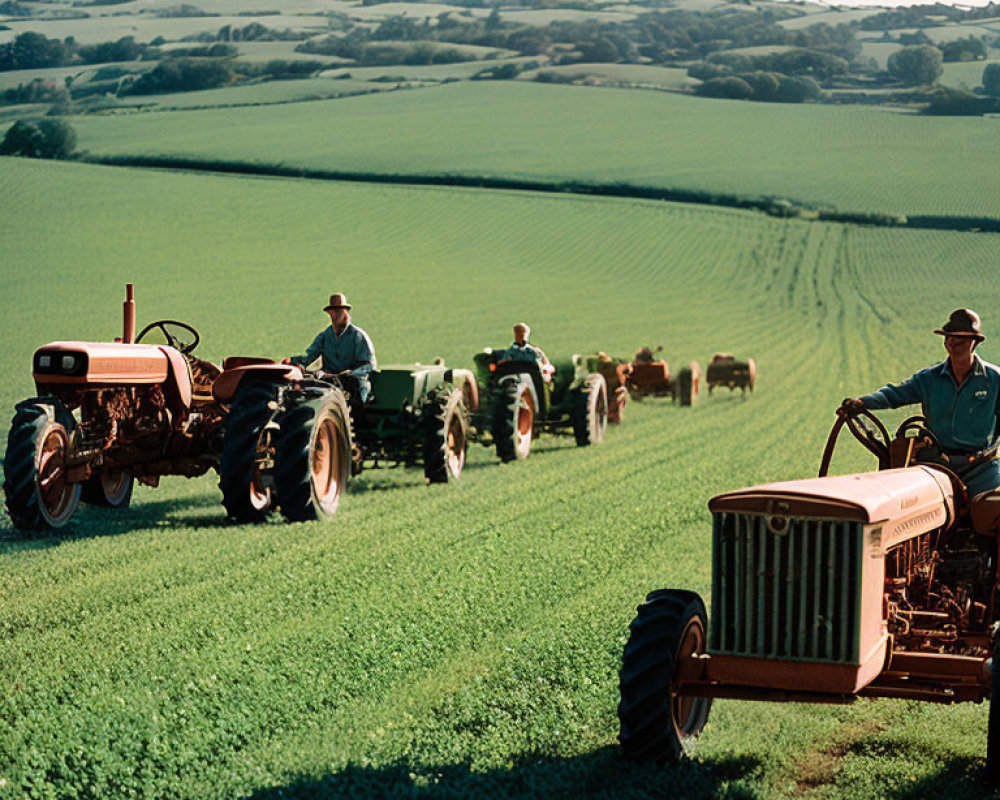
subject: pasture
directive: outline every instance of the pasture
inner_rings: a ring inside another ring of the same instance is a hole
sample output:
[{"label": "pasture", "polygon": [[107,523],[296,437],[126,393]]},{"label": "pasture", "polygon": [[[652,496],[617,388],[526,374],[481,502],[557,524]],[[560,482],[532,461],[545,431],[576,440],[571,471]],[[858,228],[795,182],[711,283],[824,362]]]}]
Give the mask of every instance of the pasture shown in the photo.
[{"label": "pasture", "polygon": [[482,81],[279,107],[211,110],[170,114],[73,118],[81,149],[95,156],[162,156],[382,175],[454,175],[642,185],[756,198],[777,197],[838,211],[906,214],[992,216],[1000,204],[994,173],[981,166],[1000,155],[995,118],[935,118],[886,113],[876,108],[776,104],[707,99],[662,92],[627,92],[608,89],[515,82]]},{"label": "pasture", "polygon": [[[722,391],[689,410],[654,401],[630,405],[624,425],[599,446],[580,451],[565,440],[542,440],[527,462],[503,466],[477,445],[460,484],[426,488],[419,472],[367,472],[355,481],[331,524],[240,526],[225,523],[214,478],[166,479],[158,490],[141,488],[125,514],[88,510],[64,533],[31,541],[0,534],[0,797],[464,797],[903,798],[980,796],[988,709],[880,701],[837,707],[718,701],[690,765],[640,768],[622,760],[615,747],[618,662],[629,619],[648,590],[669,585],[709,593],[709,496],[737,486],[814,474],[833,410],[842,398],[899,378],[943,356],[932,330],[958,305],[983,311],[986,359],[1000,359],[996,235],[900,230],[774,219],[748,212],[575,196],[214,176],[2,159],[0,166],[6,232],[0,283],[5,336],[0,406],[32,394],[29,366],[33,348],[51,339],[109,338],[119,331],[123,282],[135,281],[140,321],[169,316],[193,323],[203,334],[199,354],[217,361],[232,353],[278,356],[301,350],[326,319],[319,309],[331,290],[347,292],[383,363],[444,358],[464,366],[479,347],[507,343],[512,321],[529,320],[535,341],[554,356],[598,348],[628,356],[638,345],[663,343],[670,362],[705,361],[718,349],[756,357],[760,370],[757,393],[746,399]],[[153,152],[210,149],[209,125],[228,117],[190,112],[187,141],[164,114],[132,119],[134,141]],[[125,148],[125,130],[91,119],[79,125],[90,147]],[[387,134],[374,146],[354,143],[372,169],[399,169]],[[871,466],[861,449],[844,442],[833,467],[840,472]],[[336,137],[352,138],[361,111],[339,101]],[[249,158],[249,138],[231,116],[235,157]],[[274,159],[277,124],[259,133],[262,160]],[[524,165],[540,162],[499,135],[494,140]],[[335,142],[303,156],[335,164]],[[362,106],[392,128],[391,106]],[[408,157],[434,144],[416,139]],[[302,136],[285,118],[286,138]]]}]

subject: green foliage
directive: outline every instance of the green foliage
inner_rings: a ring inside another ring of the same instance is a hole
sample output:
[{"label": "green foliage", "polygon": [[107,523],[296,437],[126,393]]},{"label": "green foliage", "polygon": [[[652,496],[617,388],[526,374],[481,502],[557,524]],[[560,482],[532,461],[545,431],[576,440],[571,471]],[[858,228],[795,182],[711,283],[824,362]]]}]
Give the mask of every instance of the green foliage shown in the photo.
[{"label": "green foliage", "polygon": [[15,88],[5,90],[2,95],[2,104],[53,103],[64,103],[69,101],[69,92],[64,85],[41,79],[35,79],[28,83],[19,85]]},{"label": "green foliage", "polygon": [[151,71],[142,75],[131,87],[128,94],[152,94],[204,90],[226,85],[234,81],[235,75],[229,64],[215,60],[199,60],[180,58],[163,60]]},{"label": "green foliage", "polygon": [[[139,488],[129,511],[84,510],[73,527],[54,537],[0,540],[0,774],[10,797],[285,798],[608,798],[613,800],[777,798],[807,786],[830,800],[980,795],[988,707],[871,700],[848,707],[717,701],[692,762],[681,767],[631,765],[616,750],[617,669],[628,622],[647,591],[669,585],[710,594],[709,496],[741,486],[812,475],[838,400],[900,378],[943,357],[932,331],[975,287],[982,310],[1000,306],[995,247],[988,236],[835,225],[662,203],[178,174],[8,160],[0,161],[0,183],[31,187],[30,202],[9,203],[4,222],[17,232],[16,247],[3,247],[5,345],[0,402],[6,408],[32,392],[30,353],[50,339],[107,339],[119,329],[123,280],[136,282],[140,320],[178,316],[202,330],[204,358],[295,353],[326,321],[319,307],[330,292],[330,244],[335,241],[340,280],[385,364],[444,356],[449,364],[467,365],[474,350],[508,336],[511,318],[525,318],[550,356],[601,349],[627,356],[641,343],[663,341],[675,365],[734,345],[757,359],[761,378],[753,398],[715,394],[693,410],[653,401],[630,406],[625,423],[599,446],[580,451],[564,439],[541,439],[527,462],[503,466],[478,446],[460,484],[428,488],[414,471],[365,472],[352,486],[333,522],[246,527],[224,523],[215,476]],[[468,287],[498,276],[533,290],[507,302]],[[834,460],[838,473],[873,467],[866,452],[844,444]],[[731,116],[760,107],[685,99],[688,107],[727,107]],[[450,308],[430,325],[401,309]],[[1000,352],[992,335],[979,351],[993,362]],[[528,85],[558,102],[559,93],[584,91]],[[871,125],[860,110],[851,125]]]},{"label": "green foliage", "polygon": [[936,87],[931,96],[930,102],[924,112],[933,115],[949,115],[954,116],[977,115],[1000,112],[1000,98],[987,96],[983,97],[965,90],[948,87]]},{"label": "green foliage", "polygon": [[76,135],[74,129],[67,123],[61,120],[48,118],[36,121],[17,120],[6,132],[0,146],[0,155],[11,155],[44,159],[64,159],[70,157],[76,146]]},{"label": "green foliage", "polygon": [[714,78],[708,80],[698,86],[695,91],[700,95],[707,97],[735,99],[750,99],[754,93],[753,88],[745,81],[738,77],[730,75],[722,77]]},{"label": "green foliage", "polygon": [[728,67],[734,72],[766,71],[777,72],[787,75],[808,76],[823,81],[841,75],[845,75],[849,70],[848,62],[840,57],[818,51],[796,49],[777,53],[749,56],[744,54],[720,52],[710,56],[710,62]]},{"label": "green foliage", "polygon": [[0,45],[0,70],[19,70],[51,67],[58,66],[66,62],[70,54],[63,42],[55,39],[49,39],[42,34],[30,31],[19,34],[12,42]]},{"label": "green foliage", "polygon": [[943,74],[942,57],[941,51],[937,48],[929,45],[919,45],[911,47],[905,47],[889,56],[888,63],[888,70],[891,75],[906,84],[911,85],[927,85],[932,84]]},{"label": "green foliage", "polygon": [[970,35],[968,38],[954,40],[944,43],[939,46],[942,52],[943,61],[947,63],[973,61],[985,59],[990,50],[982,38]]},{"label": "green foliage", "polygon": [[1000,63],[993,63],[986,66],[983,71],[982,78],[982,82],[983,90],[988,94],[996,97],[1000,97]]}]

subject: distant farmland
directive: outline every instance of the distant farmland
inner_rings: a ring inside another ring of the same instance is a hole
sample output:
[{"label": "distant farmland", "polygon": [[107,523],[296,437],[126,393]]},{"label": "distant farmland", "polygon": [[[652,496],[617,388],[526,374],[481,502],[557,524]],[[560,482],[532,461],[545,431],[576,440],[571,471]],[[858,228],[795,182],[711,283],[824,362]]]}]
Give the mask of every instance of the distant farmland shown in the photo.
[{"label": "distant farmland", "polygon": [[939,215],[996,216],[1000,195],[993,173],[982,166],[1000,156],[995,120],[987,118],[929,118],[860,107],[804,106],[715,100],[652,92],[633,92],[521,83],[483,82],[287,106],[76,119],[81,148],[96,156],[131,155],[188,157],[207,160],[378,174],[470,175],[651,185],[752,197],[777,197],[841,211]]},{"label": "distant farmland", "polygon": [[[199,354],[217,361],[231,353],[279,356],[301,349],[325,321],[320,306],[332,290],[346,291],[384,362],[443,357],[461,366],[482,346],[506,343],[513,320],[527,319],[550,356],[595,349],[628,355],[640,344],[660,344],[675,365],[725,350],[756,357],[761,375],[753,397],[717,393],[691,410],[652,401],[629,406],[625,423],[600,446],[581,451],[565,440],[543,440],[527,462],[503,466],[477,446],[461,484],[427,488],[416,472],[367,472],[354,484],[332,524],[226,525],[213,477],[138,489],[133,509],[118,515],[90,509],[60,536],[25,542],[0,525],[0,794],[5,797],[442,797],[775,798],[819,795],[837,800],[979,796],[988,709],[877,700],[839,707],[718,701],[690,765],[637,768],[615,748],[618,662],[633,609],[649,589],[672,585],[708,594],[710,523],[705,501],[716,492],[766,480],[812,475],[838,401],[943,357],[932,331],[956,305],[973,305],[984,314],[986,359],[1000,358],[996,235],[902,230],[775,219],[749,212],[578,196],[210,176],[2,159],[0,189],[7,198],[0,276],[6,347],[0,405],[31,395],[30,354],[39,343],[58,338],[109,338],[119,331],[123,282],[136,282],[140,321],[169,316],[192,322],[204,335]],[[255,137],[240,127],[212,129],[228,114],[134,117],[130,146],[211,149],[210,129],[229,137],[240,158],[251,158]],[[297,135],[313,145],[303,156],[329,163],[348,143],[383,168],[399,168],[400,130],[371,145],[354,137],[381,127],[340,102],[328,151],[284,120],[289,155]],[[87,120],[87,145],[127,142],[116,120]],[[862,449],[845,444],[834,464],[840,472],[872,466]],[[497,135],[508,156],[539,167],[540,156]],[[443,159],[428,134],[410,149]],[[575,165],[596,175],[613,169],[596,160]],[[562,89],[552,95],[557,107],[582,95]],[[192,124],[191,140],[182,139],[174,119]],[[475,165],[470,146],[455,158]]]}]

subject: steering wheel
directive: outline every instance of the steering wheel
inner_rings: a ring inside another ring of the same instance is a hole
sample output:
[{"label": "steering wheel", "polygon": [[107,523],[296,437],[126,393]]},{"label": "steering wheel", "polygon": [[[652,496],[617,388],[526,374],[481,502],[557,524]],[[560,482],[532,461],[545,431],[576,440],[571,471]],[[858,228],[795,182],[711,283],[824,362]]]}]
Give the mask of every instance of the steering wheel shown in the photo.
[{"label": "steering wheel", "polygon": [[[926,439],[928,445],[934,447],[940,452],[941,448],[939,441],[934,433],[926,427],[926,418],[921,415],[916,415],[908,418],[903,421],[895,432],[895,439],[911,438]],[[909,432],[913,433],[913,437],[906,437]]]},{"label": "steering wheel", "polygon": [[[148,334],[152,339],[158,335],[163,337],[165,344],[176,349],[185,355],[189,355],[197,346],[200,341],[200,336],[194,328],[184,323],[172,320],[157,320],[145,326],[136,338],[136,343],[140,343]],[[179,329],[172,332],[172,328]]]},{"label": "steering wheel", "polygon": [[872,453],[878,460],[881,468],[889,463],[889,434],[883,423],[867,409],[862,409],[846,417],[846,425],[856,440]]}]

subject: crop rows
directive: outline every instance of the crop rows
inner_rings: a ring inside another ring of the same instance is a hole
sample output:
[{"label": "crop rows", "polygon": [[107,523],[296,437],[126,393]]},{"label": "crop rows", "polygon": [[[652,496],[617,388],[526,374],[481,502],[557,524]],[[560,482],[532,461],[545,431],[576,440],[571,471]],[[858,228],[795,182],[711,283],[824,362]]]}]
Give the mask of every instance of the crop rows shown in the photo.
[{"label": "crop rows", "polygon": [[[9,160],[0,161],[0,189],[32,187],[5,219],[15,238],[0,272],[7,347],[0,401],[6,408],[32,391],[28,369],[31,350],[52,338],[109,338],[119,327],[122,282],[135,281],[140,320],[173,316],[193,323],[204,335],[199,354],[215,360],[236,352],[280,356],[304,346],[324,321],[319,302],[335,289],[348,293],[384,364],[443,356],[463,367],[479,347],[507,343],[511,321],[524,317],[551,357],[597,348],[628,356],[638,344],[661,344],[674,366],[724,349],[758,359],[758,390],[748,399],[721,390],[691,410],[653,401],[629,405],[625,423],[600,446],[578,451],[569,440],[542,439],[526,462],[504,466],[478,445],[459,484],[425,487],[419,472],[367,472],[353,483],[332,523],[227,525],[213,477],[138,489],[132,510],[122,514],[85,510],[65,534],[35,541],[0,535],[0,797],[468,796],[617,797],[765,797],[798,796],[814,786],[836,798],[974,794],[985,745],[986,710],[879,701],[838,708],[718,701],[692,765],[642,768],[623,762],[615,749],[618,657],[635,605],[653,587],[676,586],[710,594],[708,497],[737,486],[813,474],[834,407],[841,399],[940,358],[940,342],[929,333],[954,305],[980,304],[988,334],[994,327],[995,236],[867,229],[665,204],[554,196],[183,175]],[[833,466],[840,471],[869,467],[868,457],[845,443]]]}]

